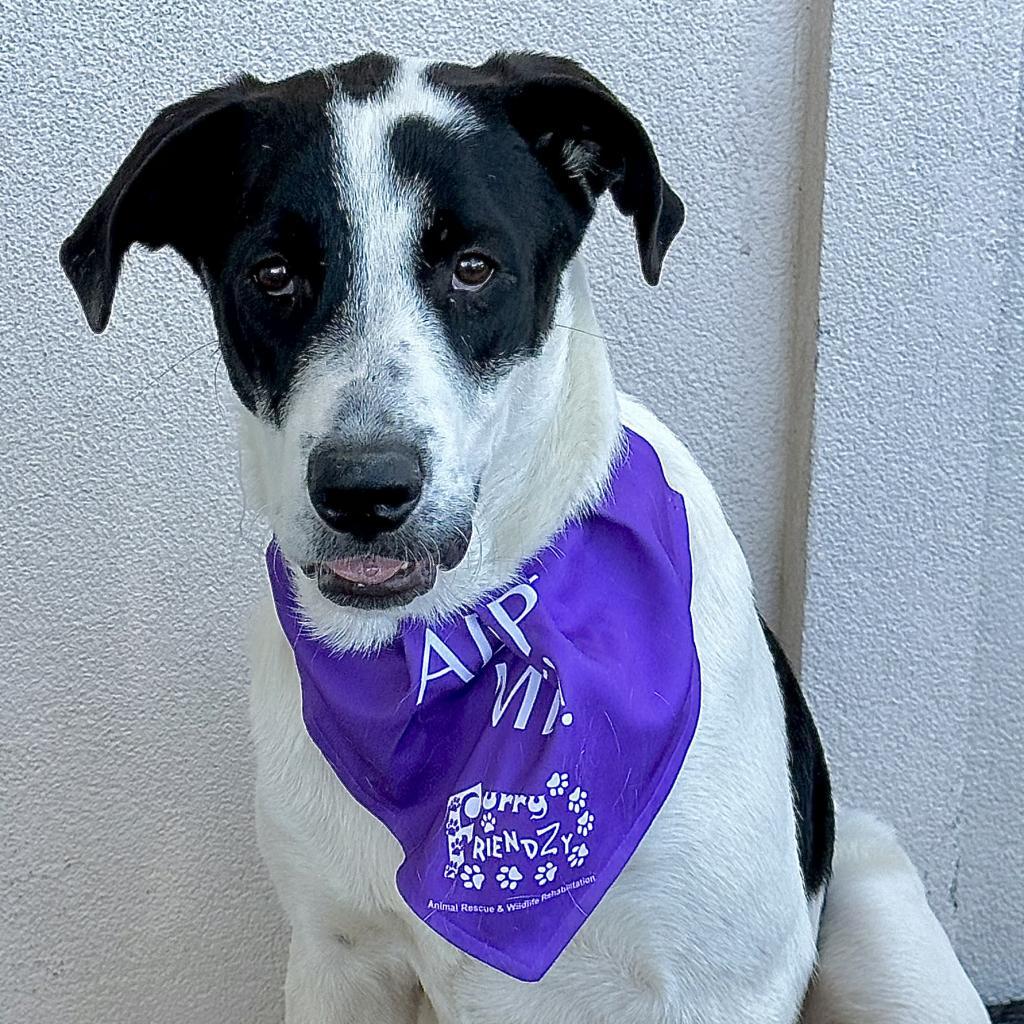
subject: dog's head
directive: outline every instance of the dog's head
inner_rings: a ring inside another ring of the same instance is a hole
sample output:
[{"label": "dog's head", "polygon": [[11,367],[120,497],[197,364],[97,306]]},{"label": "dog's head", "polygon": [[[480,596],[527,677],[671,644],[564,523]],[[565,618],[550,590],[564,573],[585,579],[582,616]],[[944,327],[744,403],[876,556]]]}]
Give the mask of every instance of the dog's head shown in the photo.
[{"label": "dog's head", "polygon": [[641,267],[648,282],[656,283],[666,249],[683,221],[683,205],[663,180],[650,142],[640,123],[594,78],[570,61],[531,54],[499,55],[478,67],[402,62],[376,54],[269,85],[246,76],[166,109],[149,127],[61,251],[62,262],[95,332],[107,325],[123,255],[134,242],[175,248],[192,266],[209,292],[225,364],[260,452],[263,506],[286,557],[305,571],[307,600],[374,609],[403,607],[431,590],[439,573],[464,559],[474,528],[475,508],[499,438],[523,412],[514,407],[554,325],[563,275],[604,191],[635,224]]}]

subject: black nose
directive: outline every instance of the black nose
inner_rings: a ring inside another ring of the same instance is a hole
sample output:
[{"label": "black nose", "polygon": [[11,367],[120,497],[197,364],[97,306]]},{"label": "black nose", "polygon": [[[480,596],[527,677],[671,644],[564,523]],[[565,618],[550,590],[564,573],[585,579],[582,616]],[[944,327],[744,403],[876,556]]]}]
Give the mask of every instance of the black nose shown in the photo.
[{"label": "black nose", "polygon": [[414,449],[399,442],[361,446],[326,440],[317,445],[310,454],[307,470],[307,487],[312,504],[323,521],[335,530],[352,534],[362,539],[370,539],[380,533],[395,529],[405,521],[416,506],[422,492],[423,472],[420,459]]}]

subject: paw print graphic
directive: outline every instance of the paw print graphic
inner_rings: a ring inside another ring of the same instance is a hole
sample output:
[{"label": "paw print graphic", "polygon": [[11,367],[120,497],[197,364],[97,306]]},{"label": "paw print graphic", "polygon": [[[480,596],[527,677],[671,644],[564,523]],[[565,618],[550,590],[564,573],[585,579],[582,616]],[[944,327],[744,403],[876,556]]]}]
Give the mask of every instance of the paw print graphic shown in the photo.
[{"label": "paw print graphic", "polygon": [[555,797],[564,795],[570,782],[567,773],[553,772],[547,781],[546,786],[550,794]]},{"label": "paw print graphic", "polygon": [[578,834],[585,837],[590,834],[594,826],[594,815],[589,811],[584,811],[577,819],[577,826],[576,830]]},{"label": "paw print graphic", "polygon": [[450,864],[444,868],[443,874],[446,879],[455,879],[458,874],[458,869],[454,865]]},{"label": "paw print graphic", "polygon": [[468,889],[481,889],[485,879],[485,877],[479,866],[474,864],[464,866],[460,874],[464,887]]},{"label": "paw print graphic", "polygon": [[577,846],[572,848],[568,856],[568,862],[571,867],[575,868],[583,864],[589,852],[589,850],[585,843],[581,843]]},{"label": "paw print graphic", "polygon": [[450,845],[450,852],[454,855],[462,854],[465,848],[466,842],[465,837],[460,836],[457,838],[453,839]]},{"label": "paw print graphic", "polygon": [[568,807],[571,813],[578,814],[583,811],[587,804],[588,792],[578,786],[569,794],[568,801]]},{"label": "paw print graphic", "polygon": [[513,865],[505,865],[500,868],[496,876],[496,879],[501,889],[507,889],[514,892],[523,876],[519,869]]},{"label": "paw print graphic", "polygon": [[536,883],[542,887],[550,883],[555,877],[557,870],[556,866],[552,862],[547,862],[537,868],[534,878]]},{"label": "paw print graphic", "polygon": [[485,833],[489,833],[493,832],[496,826],[496,821],[494,815],[488,812],[484,814],[481,820],[481,825],[482,829]]}]

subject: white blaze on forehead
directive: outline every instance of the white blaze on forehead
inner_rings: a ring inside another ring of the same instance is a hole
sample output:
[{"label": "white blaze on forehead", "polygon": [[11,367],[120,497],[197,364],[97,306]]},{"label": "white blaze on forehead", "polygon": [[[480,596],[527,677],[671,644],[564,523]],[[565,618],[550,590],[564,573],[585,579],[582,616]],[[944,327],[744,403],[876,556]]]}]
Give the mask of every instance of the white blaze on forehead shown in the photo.
[{"label": "white blaze on forehead", "polygon": [[427,62],[400,62],[390,83],[379,93],[363,99],[352,99],[339,86],[331,105],[337,198],[349,231],[349,293],[344,314],[346,342],[342,363],[350,376],[368,375],[373,367],[394,366],[408,370],[401,392],[390,396],[393,403],[413,415],[433,406],[430,423],[441,436],[457,433],[457,426],[436,405],[451,396],[454,356],[434,312],[427,306],[416,279],[419,244],[428,197],[416,183],[396,175],[390,143],[396,125],[407,118],[422,118],[459,138],[480,128],[472,110],[455,97],[429,85],[424,76]]},{"label": "white blaze on forehead", "polygon": [[456,135],[466,135],[480,128],[474,112],[458,98],[428,83],[425,77],[429,62],[407,59],[400,62],[393,78],[383,90],[364,99],[354,99],[339,89],[332,100],[336,142],[352,170],[365,166],[378,170],[386,164],[387,136],[390,128],[399,120],[409,117],[422,117],[443,126]]},{"label": "white blaze on forehead", "polygon": [[469,134],[478,128],[473,112],[454,97],[430,86],[423,77],[427,63],[407,60],[400,63],[391,83],[380,93],[365,99],[353,99],[339,89],[333,102],[332,113],[337,182],[341,204],[352,232],[354,300],[364,307],[359,313],[379,322],[379,313],[396,315],[400,309],[381,310],[367,300],[383,298],[389,290],[384,284],[410,286],[414,284],[413,269],[425,197],[412,182],[399,180],[392,162],[390,140],[396,124],[409,117],[423,118],[457,136]]}]

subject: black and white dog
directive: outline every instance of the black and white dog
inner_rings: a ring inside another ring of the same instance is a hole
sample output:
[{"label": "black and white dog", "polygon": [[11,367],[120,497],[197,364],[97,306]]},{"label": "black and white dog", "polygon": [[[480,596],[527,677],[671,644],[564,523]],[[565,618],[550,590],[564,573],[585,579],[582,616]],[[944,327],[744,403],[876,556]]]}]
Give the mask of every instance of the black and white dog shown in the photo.
[{"label": "black and white dog", "polygon": [[624,424],[650,442],[671,488],[685,497],[692,562],[691,612],[702,683],[701,715],[684,774],[614,885],[541,982],[519,982],[457,950],[410,913],[394,885],[402,853],[389,831],[348,794],[306,732],[293,652],[268,601],[253,630],[252,703],[260,842],[293,928],[286,997],[287,1024],[427,1022],[699,1022],[890,1021],[969,1022],[986,1018],[923,899],[917,876],[886,829],[859,815],[841,817],[835,861],[829,780],[816,729],[782,650],[755,611],[748,568],[711,487],[682,443],[639,402],[616,392],[577,253],[599,197],[606,191],[634,224],[642,273],[654,285],[684,215],[641,125],[603,85],[571,61],[533,54],[498,55],[478,67],[412,62],[375,54],[269,85],[246,76],[170,107],[148,129],[62,250],[62,261],[94,331],[107,325],[123,253],[134,243],[175,247],[199,275],[211,299],[225,364],[239,399],[245,480],[294,573],[298,600],[310,628],[335,650],[372,651],[390,642],[404,621],[440,621],[492,592],[590,502],[605,483]]}]

